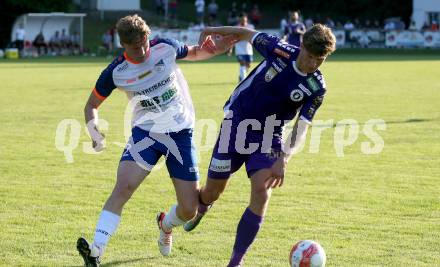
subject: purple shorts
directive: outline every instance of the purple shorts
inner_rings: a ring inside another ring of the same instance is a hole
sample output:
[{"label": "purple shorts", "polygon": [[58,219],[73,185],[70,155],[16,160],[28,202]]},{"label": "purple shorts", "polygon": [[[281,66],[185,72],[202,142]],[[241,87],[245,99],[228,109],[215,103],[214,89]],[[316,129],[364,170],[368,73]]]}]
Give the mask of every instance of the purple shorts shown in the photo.
[{"label": "purple shorts", "polygon": [[237,127],[238,123],[233,123],[230,134],[223,134],[221,130],[213,151],[208,171],[208,177],[214,179],[227,179],[244,164],[249,178],[257,171],[263,169],[271,168],[272,166],[280,156],[282,151],[281,147],[282,141],[281,136],[273,135],[265,139],[262,131],[251,131],[249,128],[246,133],[237,135]]}]

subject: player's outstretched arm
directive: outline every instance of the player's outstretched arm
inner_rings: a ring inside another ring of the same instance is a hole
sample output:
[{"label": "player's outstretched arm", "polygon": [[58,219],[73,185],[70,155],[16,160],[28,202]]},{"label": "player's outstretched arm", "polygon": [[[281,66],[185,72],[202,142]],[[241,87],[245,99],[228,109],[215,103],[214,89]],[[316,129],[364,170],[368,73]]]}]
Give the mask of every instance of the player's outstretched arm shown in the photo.
[{"label": "player's outstretched arm", "polygon": [[226,36],[216,35],[218,36],[207,35],[200,44],[188,47],[188,55],[183,60],[195,61],[208,59],[214,56],[224,53],[230,49],[236,41],[236,38],[232,35],[224,35]]},{"label": "player's outstretched arm", "polygon": [[98,129],[98,108],[104,100],[97,97],[93,91],[89,97],[87,102],[84,108],[84,113],[86,125],[92,140],[93,148],[98,152],[103,150],[104,148],[103,142],[105,137]]},{"label": "player's outstretched arm", "polygon": [[254,35],[258,33],[257,31],[249,29],[244,27],[232,26],[225,26],[221,27],[208,27],[203,30],[200,36],[199,43],[200,45],[206,37],[206,36],[210,35],[214,35],[218,34],[219,35],[226,36],[231,35],[235,37],[236,41],[241,41],[245,40],[246,41],[251,42]]}]

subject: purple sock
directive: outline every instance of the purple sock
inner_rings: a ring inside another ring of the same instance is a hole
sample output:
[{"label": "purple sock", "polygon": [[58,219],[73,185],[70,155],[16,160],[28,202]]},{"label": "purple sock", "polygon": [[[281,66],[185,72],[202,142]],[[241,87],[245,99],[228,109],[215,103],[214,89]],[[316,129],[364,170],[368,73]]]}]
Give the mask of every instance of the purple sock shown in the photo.
[{"label": "purple sock", "polygon": [[233,251],[228,267],[233,267],[239,265],[242,261],[245,254],[250,246],[253,242],[259,230],[263,220],[263,217],[255,214],[248,208],[247,208],[244,213],[238,225],[237,230],[236,238],[234,246]]}]

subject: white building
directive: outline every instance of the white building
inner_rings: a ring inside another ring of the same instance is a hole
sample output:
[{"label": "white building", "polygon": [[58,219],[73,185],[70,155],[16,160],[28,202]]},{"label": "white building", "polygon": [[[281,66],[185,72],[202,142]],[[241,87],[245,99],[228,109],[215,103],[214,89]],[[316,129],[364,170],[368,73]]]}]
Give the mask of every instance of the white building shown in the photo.
[{"label": "white building", "polygon": [[413,0],[413,11],[412,18],[416,25],[416,29],[421,29],[426,22],[430,25],[433,21],[435,21],[439,24],[440,14],[440,0]]}]

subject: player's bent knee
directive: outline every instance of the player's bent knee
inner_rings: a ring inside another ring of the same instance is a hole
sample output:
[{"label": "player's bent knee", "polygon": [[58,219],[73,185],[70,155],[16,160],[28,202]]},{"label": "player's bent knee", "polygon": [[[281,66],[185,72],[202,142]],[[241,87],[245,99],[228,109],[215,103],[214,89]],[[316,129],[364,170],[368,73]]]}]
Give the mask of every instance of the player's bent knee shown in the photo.
[{"label": "player's bent knee", "polygon": [[257,188],[253,190],[252,195],[253,195],[252,199],[254,199],[254,201],[264,205],[269,201],[271,195],[271,191],[270,190],[265,188],[266,187],[260,187],[262,188]]}]

